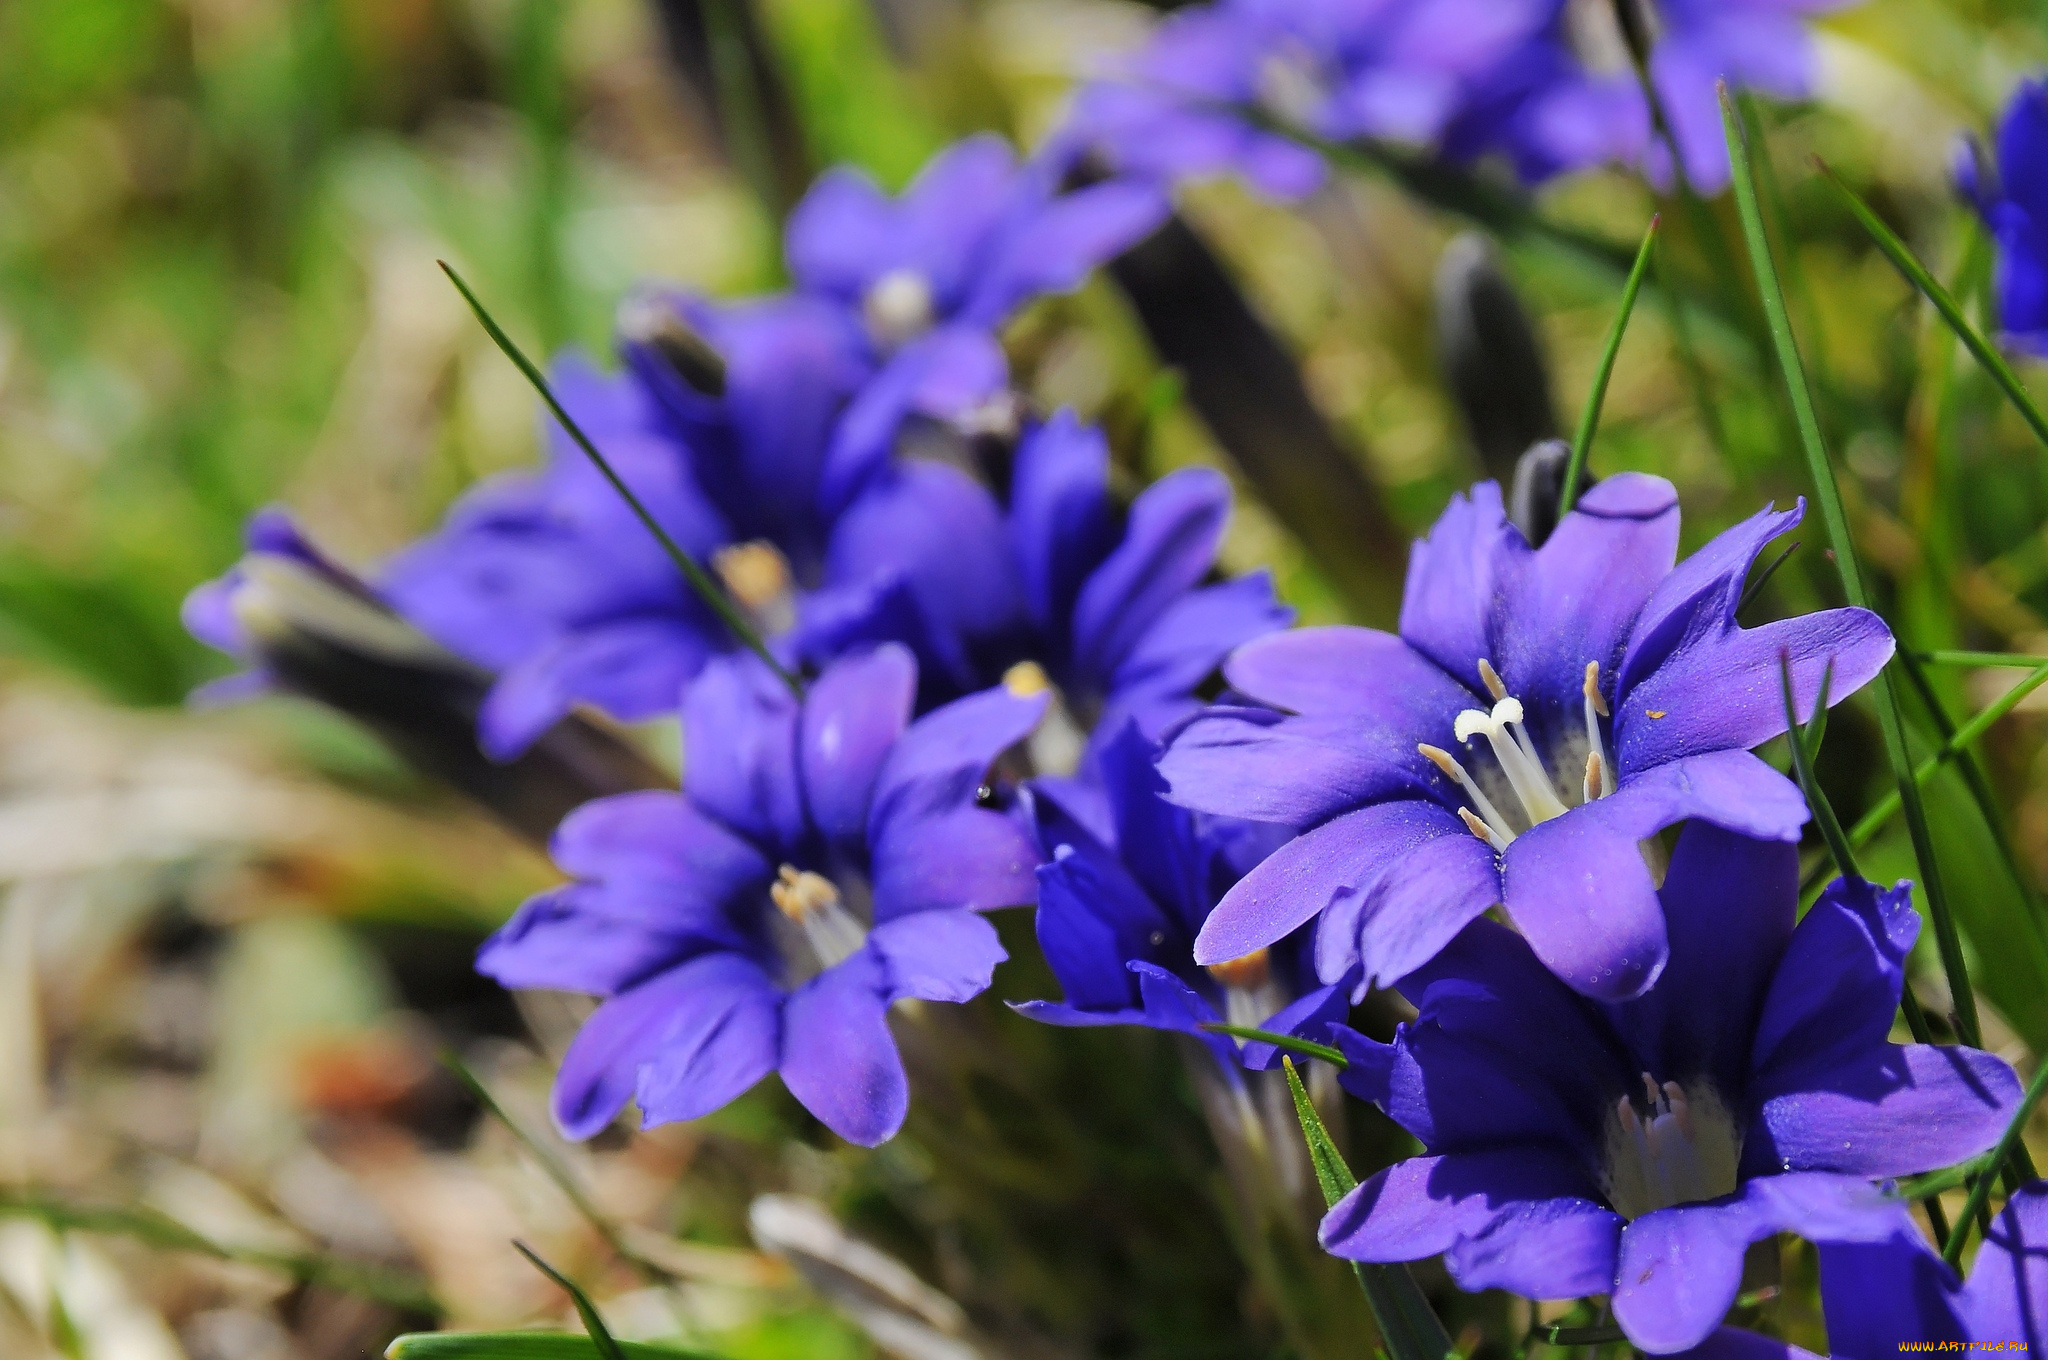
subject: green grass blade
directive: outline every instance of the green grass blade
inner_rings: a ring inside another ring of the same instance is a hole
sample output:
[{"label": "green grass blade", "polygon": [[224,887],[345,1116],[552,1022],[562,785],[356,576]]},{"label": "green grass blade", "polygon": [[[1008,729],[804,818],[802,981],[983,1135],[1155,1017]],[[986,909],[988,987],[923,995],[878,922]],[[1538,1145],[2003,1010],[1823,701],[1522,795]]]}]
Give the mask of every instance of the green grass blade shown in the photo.
[{"label": "green grass blade", "polygon": [[[1824,669],[1813,712],[1805,727],[1802,738],[1807,766],[1811,769],[1817,764],[1828,721],[1834,664],[1831,657]],[[1785,683],[1788,705],[1788,714],[1792,712],[1790,699],[1791,693],[1789,663],[1788,657],[1785,661]]]},{"label": "green grass blade", "polygon": [[1977,1178],[1956,1221],[1956,1227],[1943,1248],[1943,1257],[1951,1267],[1958,1267],[1967,1232],[1967,1226],[1984,1208],[1995,1179],[1989,1169],[2006,1161],[2019,1146],[2026,1125],[2035,1107],[2048,1089],[2048,1061],[2038,1067],[2005,1131],[1986,1164],[1986,1171]]},{"label": "green grass blade", "polygon": [[1905,244],[1827,164],[1816,156],[1813,162],[1869,236],[1900,273],[1933,304],[1938,313],[2001,389],[2044,446],[2048,446],[2048,422],[2005,358],[1968,319],[1951,293],[1922,265]]},{"label": "green grass blade", "polygon": [[2001,667],[2023,669],[2034,669],[2048,664],[2048,656],[1953,650],[1935,650],[1914,654],[1927,664],[1982,668]]},{"label": "green grass blade", "polygon": [[[1785,303],[1784,294],[1761,215],[1751,152],[1724,82],[1718,90],[1738,209],[1768,328],[1846,596],[1851,604],[1868,608],[1870,600]],[[1948,904],[1904,730],[1903,719],[1889,674],[1882,671],[1873,681],[1881,730],[1911,837],[1944,971],[1955,1006],[1958,1034],[1973,1047],[1982,1047],[1975,998],[1954,917]]]},{"label": "green grass blade", "polygon": [[1328,1063],[1341,1070],[1348,1067],[1348,1059],[1336,1048],[1295,1036],[1282,1034],[1251,1027],[1213,1022],[1200,1025],[1204,1031],[1221,1034],[1251,1042],[1265,1043],[1286,1051],[1312,1057]]},{"label": "green grass blade", "polygon": [[1633,309],[1650,266],[1661,216],[1653,214],[1626,280],[1618,310],[1606,339],[1605,347],[1576,429],[1561,491],[1559,511],[1560,518],[1574,507],[1584,477],[1586,461],[1595,435],[1611,378]]},{"label": "green grass blade", "polygon": [[[1392,1360],[1442,1360],[1451,1353],[1451,1341],[1405,1265],[1352,1263]],[[1358,1184],[1313,1105],[1291,1058],[1283,1058],[1283,1066],[1317,1179],[1327,1205],[1333,1206]]]},{"label": "green grass blade", "polygon": [[[564,1333],[518,1332],[447,1332],[406,1334],[393,1340],[385,1352],[385,1360],[598,1360],[602,1353],[590,1337]],[[624,1360],[720,1360],[706,1353],[678,1350],[644,1343],[614,1342]]]},{"label": "green grass blade", "polygon": [[1735,613],[1739,615],[1761,592],[1770,580],[1801,545],[1801,541],[1794,540],[1765,566],[1746,586],[1738,601]]},{"label": "green grass blade", "polygon": [[515,1248],[552,1281],[569,1294],[594,1346],[598,1360],[626,1360],[620,1345],[610,1334],[592,1300],[575,1282],[557,1270],[523,1243],[514,1242]]},{"label": "green grass blade", "polygon": [[1781,653],[1782,694],[1788,724],[1787,738],[1796,780],[1827,845],[1839,875],[1851,878],[1861,877],[1850,845],[1829,802],[1819,787],[1813,771],[1812,757],[1819,744],[1817,726],[1824,724],[1826,689],[1832,666],[1824,675],[1822,695],[1806,731],[1802,731],[1797,719],[1789,653]]},{"label": "green grass blade", "polygon": [[692,588],[721,619],[734,636],[758,656],[799,698],[803,690],[797,678],[783,667],[720,584],[680,547],[629,487],[560,402],[543,374],[506,334],[459,273],[445,261],[437,261],[496,345],[514,364],[542,398],[553,416],[663,548]]}]

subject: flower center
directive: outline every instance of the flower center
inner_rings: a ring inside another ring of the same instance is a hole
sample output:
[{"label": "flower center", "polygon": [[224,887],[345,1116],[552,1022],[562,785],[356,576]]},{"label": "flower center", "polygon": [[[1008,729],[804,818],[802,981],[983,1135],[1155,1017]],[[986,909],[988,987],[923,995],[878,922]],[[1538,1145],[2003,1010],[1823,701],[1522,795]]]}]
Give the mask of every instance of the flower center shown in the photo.
[{"label": "flower center", "polygon": [[1268,948],[1263,947],[1235,959],[1208,966],[1207,971],[1223,987],[1226,1023],[1243,1028],[1262,1028],[1267,1021],[1287,1005],[1288,997],[1273,976]]},{"label": "flower center", "polygon": [[847,908],[837,886],[825,876],[784,863],[779,869],[777,880],[769,887],[770,898],[783,916],[798,926],[821,971],[835,967],[858,951],[865,942],[867,930]]},{"label": "flower center", "polygon": [[[1568,811],[1548,769],[1528,733],[1522,703],[1511,695],[1488,659],[1480,659],[1479,672],[1495,702],[1491,710],[1469,709],[1459,713],[1453,730],[1458,741],[1469,747],[1474,737],[1485,736],[1522,820],[1519,829],[1450,753],[1427,742],[1416,749],[1454,781],[1473,805],[1456,809],[1467,828],[1498,851],[1504,851],[1518,834]],[[1584,803],[1612,793],[1617,785],[1605,754],[1599,722],[1610,711],[1598,688],[1599,664],[1588,661],[1584,671],[1583,704],[1587,754],[1581,788]]]},{"label": "flower center", "polygon": [[795,623],[795,601],[791,568],[787,559],[775,545],[763,539],[724,546],[713,555],[713,567],[721,582],[764,633],[775,635],[787,631]]},{"label": "flower center", "polygon": [[910,268],[898,268],[885,273],[869,287],[863,300],[863,315],[871,335],[883,348],[895,348],[914,340],[930,328],[935,318],[935,300],[930,282],[921,272]]},{"label": "flower center", "polygon": [[1620,1096],[1606,1130],[1603,1186],[1610,1204],[1628,1221],[1658,1209],[1719,1198],[1736,1190],[1740,1140],[1732,1118],[1710,1086],[1697,1082],[1690,1092],[1670,1080],[1659,1086],[1647,1072],[1643,1074],[1647,1113],[1639,1113],[1630,1096]]}]

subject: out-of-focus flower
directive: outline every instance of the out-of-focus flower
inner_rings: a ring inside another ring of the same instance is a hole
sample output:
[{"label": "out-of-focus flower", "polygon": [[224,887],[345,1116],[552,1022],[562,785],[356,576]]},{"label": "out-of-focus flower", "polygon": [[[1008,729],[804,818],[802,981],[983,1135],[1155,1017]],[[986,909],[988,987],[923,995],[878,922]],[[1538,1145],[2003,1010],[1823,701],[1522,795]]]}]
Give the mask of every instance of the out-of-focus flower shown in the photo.
[{"label": "out-of-focus flower", "polygon": [[[1100,752],[1100,787],[1062,784],[1034,790],[1033,803],[1041,846],[1051,859],[1039,868],[1037,931],[1042,950],[1065,991],[1065,1000],[1024,1002],[1017,1009],[1035,1019],[1066,1025],[1134,1024],[1199,1035],[1229,1064],[1240,1054],[1236,1040],[1200,1030],[1201,1025],[1218,1021],[1321,1040],[1330,1023],[1347,1013],[1347,986],[1318,986],[1306,955],[1306,933],[1239,959],[1204,969],[1193,962],[1192,943],[1203,920],[1229,885],[1285,838],[1284,829],[1188,812],[1169,803],[1152,763],[1154,745],[1128,724]],[[1271,1045],[1253,1043],[1244,1054],[1256,1066],[1272,1060]]]},{"label": "out-of-focus flower", "polygon": [[[452,651],[499,676],[478,718],[479,741],[496,757],[514,755],[580,701],[629,722],[674,711],[684,684],[712,657],[735,645],[717,615],[694,593],[661,546],[559,426],[549,422],[546,468],[490,479],[465,494],[438,531],[398,554],[381,573],[380,590],[399,612]],[[688,464],[637,383],[603,376],[577,360],[557,363],[552,381],[563,404],[682,550],[707,563],[733,539],[732,531],[693,479]]]},{"label": "out-of-focus flower", "polygon": [[1888,1360],[1900,1352],[1899,1342],[2004,1342],[2007,1349],[2037,1350],[2048,1338],[2048,1184],[2036,1181],[2015,1191],[1985,1237],[1965,1283],[1908,1223],[1882,1243],[1821,1245],[1821,1288],[1831,1354],[1841,1360]]},{"label": "out-of-focus flower", "polygon": [[1007,143],[991,134],[959,141],[932,159],[900,198],[892,199],[856,169],[840,168],[823,175],[791,216],[785,235],[789,269],[801,291],[838,305],[859,325],[883,370],[853,402],[833,445],[824,480],[824,506],[835,514],[887,460],[890,438],[908,414],[947,420],[972,430],[1003,420],[1006,368],[992,332],[1031,298],[1078,287],[1090,271],[1148,234],[1167,214],[1165,197],[1147,184],[1119,180],[1066,189],[1069,156],[1057,149],[1020,165]]},{"label": "out-of-focus flower", "polygon": [[1957,161],[1960,187],[1984,218],[1997,243],[1996,290],[1999,324],[2008,345],[2036,356],[2048,356],[2048,81],[2024,81],[2003,115],[1996,138],[1995,166],[1980,166],[1972,148]]},{"label": "out-of-focus flower", "polygon": [[1544,962],[1579,992],[1614,1001],[1639,995],[1655,982],[1667,958],[1657,832],[1689,818],[1779,842],[1795,842],[1808,813],[1796,788],[1748,749],[1786,730],[1779,662],[1789,656],[1799,713],[1811,711],[1829,665],[1836,701],[1863,685],[1890,657],[1894,643],[1881,620],[1864,609],[1836,609],[1743,630],[1735,619],[1748,567],[1765,544],[1797,523],[1804,509],[1763,510],[1674,567],[1679,515],[1674,488],[1659,478],[1623,473],[1593,486],[1537,550],[1507,521],[1494,483],[1457,498],[1412,554],[1398,635],[1348,626],[1274,634],[1241,647],[1224,666],[1231,685],[1267,708],[1218,708],[1195,718],[1174,737],[1161,765],[1176,801],[1198,809],[1305,827],[1306,833],[1249,873],[1217,907],[1197,942],[1197,961],[1224,962],[1279,939],[1318,914],[1317,968],[1327,982],[1362,962],[1369,978],[1388,984],[1416,969],[1489,906],[1500,903]]},{"label": "out-of-focus flower", "polygon": [[992,761],[1031,732],[1046,702],[996,689],[957,701],[911,724],[916,664],[902,647],[886,646],[827,667],[800,703],[751,656],[714,660],[687,692],[683,713],[687,771],[682,793],[640,793],[590,803],[563,822],[553,857],[577,881],[529,902],[481,951],[478,968],[507,986],[578,990],[605,998],[570,1048],[556,1082],[554,1112],[566,1134],[585,1138],[606,1126],[631,1097],[648,1125],[700,1117],[724,1105],[773,1070],[820,1120],[849,1140],[871,1146],[893,1135],[907,1112],[908,1085],[885,1015],[896,1000],[965,1001],[985,989],[1004,952],[979,910],[1032,901],[1037,854],[1025,827],[1010,813],[982,805]]},{"label": "out-of-focus flower", "polygon": [[1836,882],[1797,926],[1798,850],[1694,822],[1681,834],[1664,890],[1673,930],[1669,964],[1656,988],[1630,1003],[1594,1005],[1562,985],[1511,930],[1476,921],[1431,965],[1401,984],[1420,1013],[1386,1046],[1340,1028],[1333,1034],[1351,1062],[1342,1081],[1418,1137],[1428,1152],[1373,1175],[1331,1211],[1320,1232],[1326,1248],[1351,1259],[1392,1263],[1443,1254],[1452,1276],[1466,1289],[1502,1288],[1537,1299],[1609,1294],[1616,1320],[1637,1347],[1654,1354],[1678,1353],[1707,1339],[1737,1297],[1746,1246],[1783,1230],[1820,1242],[1878,1243],[1911,1228],[1903,1202],[1885,1197],[1871,1181],[1950,1165],[1994,1145],[2019,1098],[2019,1081],[2000,1058],[1971,1048],[1892,1044],[1887,1037],[1902,993],[1904,960],[1920,927],[1907,883],[1887,892],[1859,879]]}]

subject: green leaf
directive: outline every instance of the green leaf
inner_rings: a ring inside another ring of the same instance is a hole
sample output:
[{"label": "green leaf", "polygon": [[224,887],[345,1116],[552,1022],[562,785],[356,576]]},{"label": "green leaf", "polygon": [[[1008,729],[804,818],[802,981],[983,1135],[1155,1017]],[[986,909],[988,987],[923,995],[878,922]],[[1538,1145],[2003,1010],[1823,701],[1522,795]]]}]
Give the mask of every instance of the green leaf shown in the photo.
[{"label": "green leaf", "polygon": [[593,1302],[577,1284],[552,1266],[523,1243],[514,1242],[515,1248],[570,1296],[588,1332],[599,1360],[626,1360],[620,1345],[610,1334]]},{"label": "green leaf", "polygon": [[[1405,1265],[1352,1263],[1392,1360],[1442,1360],[1452,1352],[1450,1339]],[[1283,1065],[1318,1183],[1327,1204],[1333,1206],[1358,1184],[1309,1097],[1291,1058],[1283,1058]]]},{"label": "green leaf", "polygon": [[[406,1334],[395,1339],[385,1351],[386,1360],[599,1360],[604,1354],[590,1337],[564,1333],[520,1332],[445,1332]],[[616,1352],[628,1360],[719,1360],[707,1353],[674,1349],[642,1343],[613,1342]]]},{"label": "green leaf", "polygon": [[[1862,576],[1842,499],[1814,406],[1811,390],[1786,308],[1782,285],[1761,215],[1750,148],[1724,81],[1718,89],[1737,205],[1769,331],[1843,587],[1850,604],[1869,609],[1870,595]],[[1954,1004],[1958,1034],[1970,1046],[1983,1047],[1976,1002],[1953,913],[1950,909],[1906,739],[1901,711],[1888,672],[1880,672],[1873,684],[1884,745],[1906,817],[1941,960]]]},{"label": "green leaf", "polygon": [[801,699],[802,685],[769,651],[762,639],[719,584],[674,541],[561,404],[542,373],[501,328],[459,273],[445,261],[437,261],[496,345],[511,360],[544,401],[551,413],[641,522],[651,532],[697,594],[717,614],[738,640],[751,650]]},{"label": "green leaf", "polygon": [[1226,1035],[1252,1042],[1266,1043],[1278,1048],[1327,1062],[1341,1070],[1348,1067],[1348,1059],[1336,1048],[1290,1035],[1281,1034],[1256,1028],[1211,1021],[1200,1026],[1204,1031]]},{"label": "green leaf", "polygon": [[1813,162],[1850,211],[1898,271],[1933,304],[1939,314],[1999,386],[2043,444],[2048,446],[2048,422],[2001,353],[1970,323],[1957,301],[1877,215],[1818,155]]},{"label": "green leaf", "polygon": [[1604,405],[1604,400],[1633,309],[1651,263],[1660,217],[1653,214],[1626,280],[1618,312],[1610,328],[1603,353],[1576,429],[1562,486],[1559,507],[1560,518],[1574,507],[1585,475],[1585,466]]}]

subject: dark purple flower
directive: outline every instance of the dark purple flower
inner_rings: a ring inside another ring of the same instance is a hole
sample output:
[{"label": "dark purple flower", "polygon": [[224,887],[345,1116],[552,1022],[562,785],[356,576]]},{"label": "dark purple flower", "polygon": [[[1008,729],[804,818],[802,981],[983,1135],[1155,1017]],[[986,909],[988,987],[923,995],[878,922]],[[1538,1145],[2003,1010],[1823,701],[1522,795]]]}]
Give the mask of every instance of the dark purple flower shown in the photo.
[{"label": "dark purple flower", "polygon": [[2003,116],[1996,136],[1996,166],[1979,168],[1973,156],[1960,163],[1961,187],[1983,216],[1997,244],[1996,285],[1998,320],[2005,340],[2014,348],[2039,356],[2048,356],[2048,186],[2048,100],[2048,81],[2023,81]]},{"label": "dark purple flower", "polygon": [[[1133,1024],[1194,1034],[1204,1039],[1227,1064],[1238,1060],[1237,1041],[1199,1029],[1216,1021],[1318,1039],[1349,1007],[1346,986],[1318,986],[1306,955],[1306,933],[1226,964],[1203,968],[1192,960],[1194,935],[1223,892],[1286,837],[1284,829],[1188,812],[1167,802],[1153,764],[1154,744],[1128,724],[1101,748],[1099,787],[1062,781],[1035,788],[1032,803],[1045,862],[1038,870],[1037,934],[1044,954],[1066,993],[1063,1002],[1025,1002],[1017,1009],[1035,1019],[1068,1026]],[[1245,1054],[1256,1065],[1272,1059],[1271,1045],[1251,1044]]]},{"label": "dark purple flower", "polygon": [[[477,720],[481,744],[496,757],[516,755],[579,701],[630,722],[674,711],[682,686],[711,658],[735,645],[718,617],[696,596],[652,534],[553,421],[547,424],[549,461],[542,471],[493,477],[465,494],[437,532],[400,553],[383,569],[378,588],[400,613],[453,652],[500,676]],[[627,378],[605,378],[582,363],[558,363],[552,381],[564,405],[675,541],[702,562],[735,540],[731,528],[693,480],[687,460],[639,386]]]},{"label": "dark purple flower", "polygon": [[1878,673],[1894,645],[1884,623],[1866,610],[1836,609],[1744,630],[1735,618],[1747,571],[1762,546],[1800,521],[1803,508],[1761,511],[1675,566],[1679,507],[1667,481],[1621,473],[1590,489],[1539,550],[1505,520],[1497,486],[1487,482],[1455,500],[1411,557],[1398,635],[1344,626],[1274,634],[1243,646],[1224,666],[1232,686],[1268,708],[1221,708],[1195,718],[1174,738],[1161,766],[1177,802],[1207,811],[1299,826],[1306,833],[1255,869],[1222,901],[1197,942],[1198,961],[1224,961],[1276,940],[1318,914],[1318,966],[1327,982],[1362,961],[1369,978],[1388,983],[1419,967],[1480,913],[1499,902],[1547,965],[1584,994],[1620,1001],[1654,984],[1667,958],[1656,833],[1689,818],[1789,844],[1808,817],[1797,788],[1749,751],[1786,728],[1779,661],[1788,654],[1802,719],[1831,664],[1837,701]]},{"label": "dark purple flower", "polygon": [[1228,481],[1214,469],[1188,468],[1169,473],[1140,493],[1125,512],[1115,504],[1110,491],[1108,444],[1099,430],[1062,411],[1027,435],[1016,451],[1010,496],[1009,529],[1032,633],[1028,654],[1058,686],[1068,714],[1083,728],[1111,738],[1133,720],[1149,743],[1198,707],[1194,692],[1238,645],[1289,625],[1293,612],[1277,600],[1265,570],[1210,585],[1232,501]]},{"label": "dark purple flower", "polygon": [[1475,922],[1433,963],[1400,985],[1420,1013],[1386,1046],[1338,1028],[1346,1087],[1383,1108],[1428,1150],[1367,1179],[1325,1218],[1320,1238],[1334,1254],[1362,1261],[1406,1261],[1439,1255],[1464,1289],[1500,1288],[1541,1299],[1609,1294],[1616,1320],[1640,1350],[1678,1353],[1707,1339],[1736,1298],[1746,1246],[1783,1230],[1823,1243],[1885,1241],[1903,1219],[1903,1208],[1871,1182],[1953,1164],[1995,1144],[2018,1098],[2018,1081],[2004,1061],[1976,1049],[1891,1044],[1907,954],[1920,927],[1905,883],[1888,892],[1860,880],[1837,881],[1797,925],[1798,850],[1693,822],[1681,834],[1663,891],[1671,924],[1670,962],[1657,986],[1633,1002],[1595,1003],[1564,987],[1516,934],[1490,921]]},{"label": "dark purple flower", "polygon": [[2004,1342],[2008,1349],[2038,1350],[2048,1342],[2048,1184],[2036,1181],[2015,1191],[1982,1243],[1967,1282],[1961,1281],[1904,1215],[1889,1240],[1857,1245],[1824,1245],[1820,1251],[1821,1289],[1831,1353],[1838,1360],[1889,1360],[1901,1352],[1900,1342]]},{"label": "dark purple flower", "polygon": [[687,772],[681,793],[637,793],[589,803],[565,820],[553,843],[555,862],[576,881],[530,901],[481,951],[478,968],[507,986],[583,991],[605,998],[571,1046],[555,1085],[554,1113],[567,1135],[585,1138],[606,1126],[631,1097],[648,1125],[700,1117],[721,1107],[773,1070],[810,1111],[848,1140],[874,1146],[898,1130],[908,1105],[907,1081],[885,1015],[898,999],[964,1001],[984,990],[1004,952],[980,910],[1032,901],[1037,857],[1028,832],[1012,814],[980,805],[992,761],[1031,732],[1045,703],[994,688],[909,722],[917,680],[910,654],[890,645],[836,662],[815,680],[801,704],[751,656],[714,660],[690,688],[682,710]]}]

